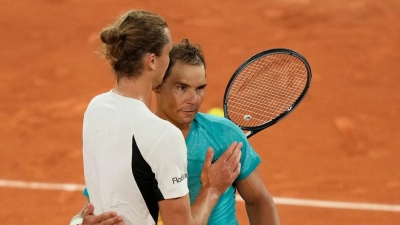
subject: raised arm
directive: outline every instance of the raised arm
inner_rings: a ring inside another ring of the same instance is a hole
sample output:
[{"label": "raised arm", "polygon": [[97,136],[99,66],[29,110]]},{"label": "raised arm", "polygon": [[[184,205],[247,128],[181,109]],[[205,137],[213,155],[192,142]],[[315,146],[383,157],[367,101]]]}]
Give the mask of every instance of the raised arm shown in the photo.
[{"label": "raised arm", "polygon": [[159,202],[160,210],[164,225],[174,224],[179,225],[198,225],[207,224],[208,219],[221,194],[224,193],[237,177],[240,172],[241,166],[239,160],[240,160],[242,143],[233,143],[219,159],[213,164],[211,163],[213,156],[213,149],[208,149],[201,177],[202,184],[202,188],[196,200],[191,207],[188,194],[181,198],[164,200]]},{"label": "raised arm", "polygon": [[256,168],[247,178],[237,182],[236,183],[238,191],[245,202],[246,209],[250,223],[252,225],[279,225],[280,223],[278,213],[273,199],[265,187],[261,178]]}]

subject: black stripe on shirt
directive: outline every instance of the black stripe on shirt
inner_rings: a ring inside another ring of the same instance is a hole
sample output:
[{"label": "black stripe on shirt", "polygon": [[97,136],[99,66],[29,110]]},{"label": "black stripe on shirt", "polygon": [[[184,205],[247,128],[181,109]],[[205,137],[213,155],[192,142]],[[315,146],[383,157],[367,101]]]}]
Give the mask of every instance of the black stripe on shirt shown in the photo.
[{"label": "black stripe on shirt", "polygon": [[165,200],[159,188],[158,187],[158,183],[152,170],[150,166],[144,159],[136,143],[134,136],[132,138],[132,170],[134,178],[136,182],[146,204],[148,209],[154,220],[157,224],[159,210],[158,201]]}]

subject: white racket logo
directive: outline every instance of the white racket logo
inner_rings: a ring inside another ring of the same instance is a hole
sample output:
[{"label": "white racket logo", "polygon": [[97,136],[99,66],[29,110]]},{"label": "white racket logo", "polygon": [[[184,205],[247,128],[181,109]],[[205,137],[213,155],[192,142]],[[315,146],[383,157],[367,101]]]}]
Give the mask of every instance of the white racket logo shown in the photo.
[{"label": "white racket logo", "polygon": [[246,121],[249,121],[251,118],[251,116],[249,115],[244,115],[243,119]]}]

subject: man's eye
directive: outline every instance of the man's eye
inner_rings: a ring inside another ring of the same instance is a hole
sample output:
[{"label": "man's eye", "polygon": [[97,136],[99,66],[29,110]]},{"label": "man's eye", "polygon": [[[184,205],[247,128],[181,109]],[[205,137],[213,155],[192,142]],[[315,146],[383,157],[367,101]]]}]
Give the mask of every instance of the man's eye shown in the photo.
[{"label": "man's eye", "polygon": [[187,87],[185,86],[178,86],[178,89],[181,90],[186,90]]}]

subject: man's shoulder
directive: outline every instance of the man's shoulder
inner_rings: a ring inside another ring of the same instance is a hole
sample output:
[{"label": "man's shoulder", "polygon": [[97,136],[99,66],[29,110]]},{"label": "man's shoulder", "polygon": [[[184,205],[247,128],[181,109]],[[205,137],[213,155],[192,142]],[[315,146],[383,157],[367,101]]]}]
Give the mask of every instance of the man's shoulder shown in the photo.
[{"label": "man's shoulder", "polygon": [[243,132],[238,125],[237,125],[230,120],[226,118],[208,114],[202,113],[197,113],[195,120],[196,126],[195,124],[196,129],[193,130],[201,133],[201,135],[208,135],[213,137],[217,137],[218,143],[230,144],[234,141],[241,141],[246,139]]},{"label": "man's shoulder", "polygon": [[[153,113],[148,113],[146,116],[145,121],[140,121],[140,122],[148,134],[153,137],[159,140],[162,139],[173,139],[178,138],[176,137],[182,138],[184,144],[184,139],[181,130],[174,125],[172,123],[157,116]],[[175,142],[171,141],[170,140],[171,143],[176,144]]]},{"label": "man's shoulder", "polygon": [[238,126],[228,119],[223,117],[213,115],[199,112],[196,116],[195,119],[198,123],[209,128],[211,127],[215,128],[219,128],[223,129],[228,128],[237,128]]},{"label": "man's shoulder", "polygon": [[95,96],[90,100],[89,105],[89,106],[94,104],[98,104],[100,102],[104,101],[104,100],[106,97],[107,93],[102,93],[100,94],[99,94]]}]

